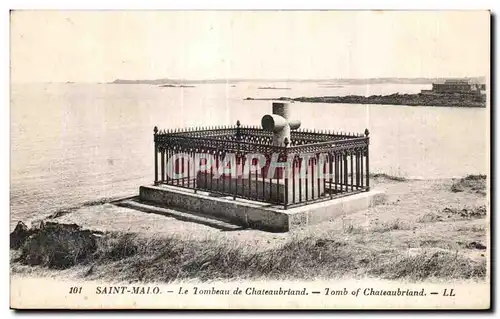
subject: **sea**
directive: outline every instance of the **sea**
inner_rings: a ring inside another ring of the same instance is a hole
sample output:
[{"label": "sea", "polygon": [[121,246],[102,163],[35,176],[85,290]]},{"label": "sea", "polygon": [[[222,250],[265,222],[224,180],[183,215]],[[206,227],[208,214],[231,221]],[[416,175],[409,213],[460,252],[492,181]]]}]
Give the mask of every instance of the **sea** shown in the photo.
[{"label": "sea", "polygon": [[[10,174],[11,224],[21,220],[30,220],[50,214],[57,210],[104,198],[132,196],[138,194],[139,186],[153,183],[153,127],[157,126],[161,129],[223,125],[234,125],[238,119],[244,125],[259,125],[262,116],[271,112],[271,101],[250,101],[245,97],[266,98],[341,95],[377,95],[397,93],[416,93],[423,89],[430,89],[430,85],[402,84],[342,85],[314,82],[265,83],[261,82],[240,82],[236,83],[196,84],[192,87],[161,87],[145,84],[47,83],[15,83],[11,85],[10,113]],[[489,169],[489,108],[426,107],[383,105],[292,103],[290,116],[301,121],[302,128],[362,133],[367,127],[370,132],[370,168],[372,172],[419,179],[436,179],[462,177],[469,174],[486,174]]]}]

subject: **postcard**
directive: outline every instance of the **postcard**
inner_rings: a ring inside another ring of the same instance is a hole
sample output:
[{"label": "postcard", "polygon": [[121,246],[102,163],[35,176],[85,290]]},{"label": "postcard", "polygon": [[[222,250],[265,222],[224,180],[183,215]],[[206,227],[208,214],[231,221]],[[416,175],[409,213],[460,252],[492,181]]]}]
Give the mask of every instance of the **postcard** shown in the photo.
[{"label": "postcard", "polygon": [[490,11],[159,11],[72,11],[12,10],[10,17],[10,176],[10,304],[13,309],[485,309],[491,308],[490,173],[490,26]]}]

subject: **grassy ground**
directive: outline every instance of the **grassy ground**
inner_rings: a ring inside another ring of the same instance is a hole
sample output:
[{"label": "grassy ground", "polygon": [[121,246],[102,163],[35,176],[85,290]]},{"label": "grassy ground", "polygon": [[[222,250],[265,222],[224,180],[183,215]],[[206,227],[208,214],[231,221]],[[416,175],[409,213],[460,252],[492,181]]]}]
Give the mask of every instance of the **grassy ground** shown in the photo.
[{"label": "grassy ground", "polygon": [[[214,227],[161,215],[145,213],[103,202],[98,202],[55,216],[54,220],[63,223],[75,223],[89,229],[103,231],[104,235],[97,238],[91,252],[83,254],[82,240],[73,242],[64,236],[55,236],[53,242],[61,242],[43,255],[56,256],[52,251],[66,251],[72,258],[66,258],[64,266],[57,266],[52,257],[35,256],[43,250],[25,247],[19,251],[11,251],[11,268],[13,273],[51,276],[60,276],[111,281],[169,282],[186,279],[207,280],[230,279],[270,279],[357,278],[371,277],[412,281],[464,279],[483,279],[487,274],[486,264],[488,253],[488,221],[485,177],[471,176],[458,180],[437,180],[429,181],[396,179],[385,175],[374,176],[375,188],[386,191],[389,196],[386,204],[317,225],[284,234],[269,233],[250,229]],[[38,260],[39,267],[27,266],[28,260]],[[55,270],[49,268],[64,268]]]}]

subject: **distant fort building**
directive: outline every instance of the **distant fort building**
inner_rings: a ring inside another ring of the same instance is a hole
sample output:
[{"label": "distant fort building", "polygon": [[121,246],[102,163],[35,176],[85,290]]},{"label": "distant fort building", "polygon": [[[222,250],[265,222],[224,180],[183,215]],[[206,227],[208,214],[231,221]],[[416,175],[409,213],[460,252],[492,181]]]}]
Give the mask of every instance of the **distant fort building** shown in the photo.
[{"label": "distant fort building", "polygon": [[471,79],[448,79],[443,82],[439,83],[432,83],[432,90],[422,90],[421,93],[424,94],[456,94],[454,93],[463,94],[470,94],[479,95],[484,94],[486,89],[486,85],[478,82]]}]

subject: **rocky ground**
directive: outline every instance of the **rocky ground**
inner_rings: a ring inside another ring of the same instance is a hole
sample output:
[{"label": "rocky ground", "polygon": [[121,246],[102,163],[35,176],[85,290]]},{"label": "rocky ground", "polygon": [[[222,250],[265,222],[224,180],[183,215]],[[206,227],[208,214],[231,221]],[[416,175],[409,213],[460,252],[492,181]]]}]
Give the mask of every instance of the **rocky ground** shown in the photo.
[{"label": "rocky ground", "polygon": [[[91,253],[74,256],[62,266],[54,266],[50,258],[29,255],[39,251],[40,239],[11,250],[11,268],[14,274],[24,274],[109,280],[158,281],[167,282],[184,278],[197,278],[203,280],[222,278],[288,278],[371,277],[375,278],[421,280],[440,279],[484,279],[487,275],[487,263],[489,251],[489,227],[487,187],[485,176],[474,176],[453,180],[402,180],[383,175],[373,177],[375,188],[386,192],[389,198],[385,204],[333,220],[287,233],[271,233],[250,229],[245,229],[225,223],[211,222],[190,219],[188,215],[175,213],[163,215],[143,212],[109,203],[99,202],[65,211],[47,220],[53,222],[79,225],[84,229],[98,231],[95,242],[90,244]],[[66,236],[58,235],[42,236],[45,243]],[[50,249],[45,254],[54,254]]]}]

